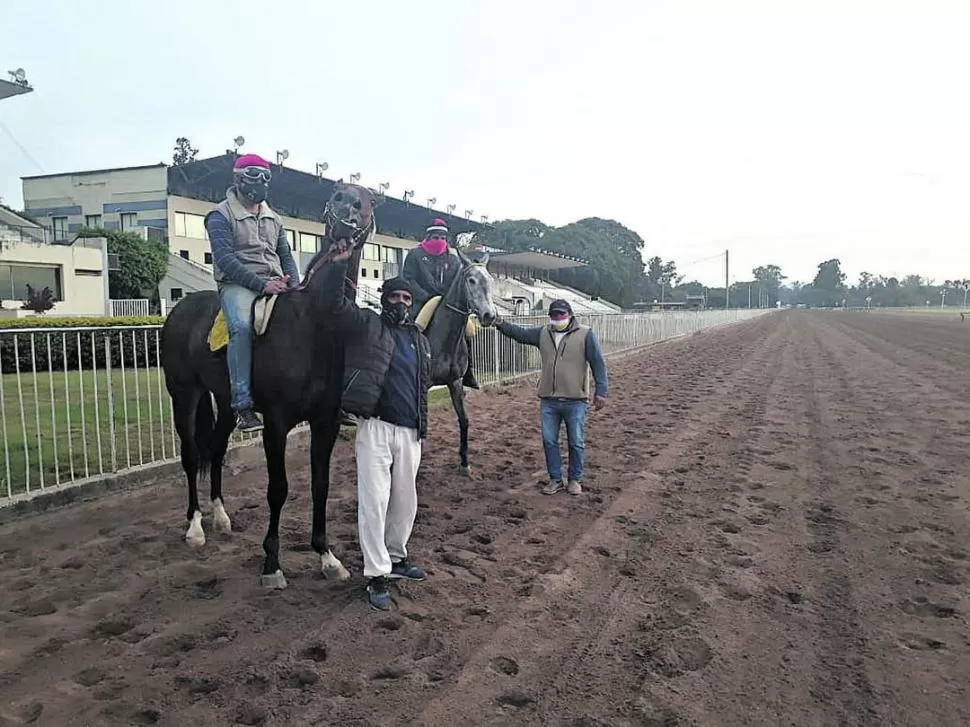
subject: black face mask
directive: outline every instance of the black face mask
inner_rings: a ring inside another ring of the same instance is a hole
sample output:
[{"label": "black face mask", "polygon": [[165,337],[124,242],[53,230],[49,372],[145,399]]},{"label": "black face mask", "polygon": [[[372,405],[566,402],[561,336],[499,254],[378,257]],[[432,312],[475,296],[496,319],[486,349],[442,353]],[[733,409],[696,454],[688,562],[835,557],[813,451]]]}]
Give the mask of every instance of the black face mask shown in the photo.
[{"label": "black face mask", "polygon": [[240,182],[237,186],[237,191],[242,198],[251,204],[259,204],[266,200],[268,196],[268,184],[257,182]]},{"label": "black face mask", "polygon": [[409,321],[410,307],[401,301],[394,303],[383,303],[383,316],[391,323],[395,325],[404,325]]}]

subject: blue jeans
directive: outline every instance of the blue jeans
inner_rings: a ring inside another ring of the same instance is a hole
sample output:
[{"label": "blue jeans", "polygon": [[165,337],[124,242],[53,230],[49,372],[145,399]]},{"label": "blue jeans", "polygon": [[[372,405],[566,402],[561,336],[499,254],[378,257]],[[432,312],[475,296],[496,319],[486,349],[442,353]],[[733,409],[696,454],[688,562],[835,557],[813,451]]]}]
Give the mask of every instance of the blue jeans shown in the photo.
[{"label": "blue jeans", "polygon": [[565,422],[568,446],[568,480],[581,481],[583,477],[585,452],[585,439],[584,432],[588,401],[582,400],[540,399],[540,413],[543,443],[548,474],[552,480],[562,480],[562,465],[559,447],[559,437],[561,423]]},{"label": "blue jeans", "polygon": [[252,304],[258,294],[251,290],[242,286],[224,283],[219,286],[219,295],[229,334],[227,357],[231,391],[232,408],[237,412],[253,408],[251,389],[252,347],[253,338],[252,321]]}]

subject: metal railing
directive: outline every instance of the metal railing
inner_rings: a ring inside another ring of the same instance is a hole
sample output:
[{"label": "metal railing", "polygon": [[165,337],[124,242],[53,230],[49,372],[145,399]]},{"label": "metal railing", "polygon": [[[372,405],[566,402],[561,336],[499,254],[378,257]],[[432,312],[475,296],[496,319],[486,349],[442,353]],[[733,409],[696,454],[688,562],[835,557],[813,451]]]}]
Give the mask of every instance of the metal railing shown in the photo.
[{"label": "metal railing", "polygon": [[111,311],[111,316],[118,317],[145,317],[149,315],[149,299],[110,299]]},{"label": "metal railing", "polygon": [[[3,459],[0,465],[0,507],[46,492],[142,466],[175,460],[178,456],[178,440],[174,430],[171,401],[164,384],[160,363],[159,325],[131,327],[24,328],[0,330],[0,435]],[[768,311],[714,311],[580,316],[596,333],[606,354],[613,354],[715,326],[751,318]],[[472,343],[477,378],[485,385],[536,372],[540,364],[538,350],[514,342],[494,329],[480,329]],[[541,317],[517,317],[508,321],[525,326],[540,326],[549,319]],[[234,434],[232,440],[236,444],[259,436]]]}]

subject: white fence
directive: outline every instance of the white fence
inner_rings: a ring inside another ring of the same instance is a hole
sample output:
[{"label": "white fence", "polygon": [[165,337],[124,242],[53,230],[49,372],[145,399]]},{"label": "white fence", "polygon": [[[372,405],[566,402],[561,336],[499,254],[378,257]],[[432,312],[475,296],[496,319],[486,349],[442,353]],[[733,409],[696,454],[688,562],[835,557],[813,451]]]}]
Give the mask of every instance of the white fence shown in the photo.
[{"label": "white fence", "polygon": [[149,314],[149,299],[110,299],[111,309],[110,316],[121,317],[147,317]]},{"label": "white fence", "polygon": [[[0,507],[46,492],[138,467],[178,459],[178,442],[173,425],[171,404],[160,367],[159,326],[0,330],[0,433],[4,463],[0,469]],[[768,311],[758,310],[696,311],[692,312],[594,315],[580,318],[594,329],[607,355],[729,323],[752,318]],[[494,329],[481,329],[473,341],[476,376],[486,385],[539,370],[538,350],[513,342]],[[519,325],[541,325],[548,320],[540,317],[507,319]],[[260,436],[233,434],[234,443]]]}]

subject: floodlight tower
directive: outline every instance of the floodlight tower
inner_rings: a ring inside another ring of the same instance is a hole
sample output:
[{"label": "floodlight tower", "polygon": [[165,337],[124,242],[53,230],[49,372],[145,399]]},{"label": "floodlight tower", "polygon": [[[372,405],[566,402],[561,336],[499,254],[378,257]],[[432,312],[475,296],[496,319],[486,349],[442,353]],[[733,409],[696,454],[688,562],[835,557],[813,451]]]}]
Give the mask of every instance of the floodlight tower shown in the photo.
[{"label": "floodlight tower", "polygon": [[16,70],[8,72],[10,80],[4,80],[0,79],[0,100],[28,93],[33,92],[33,87],[28,83],[25,72],[23,68],[17,68]]}]

